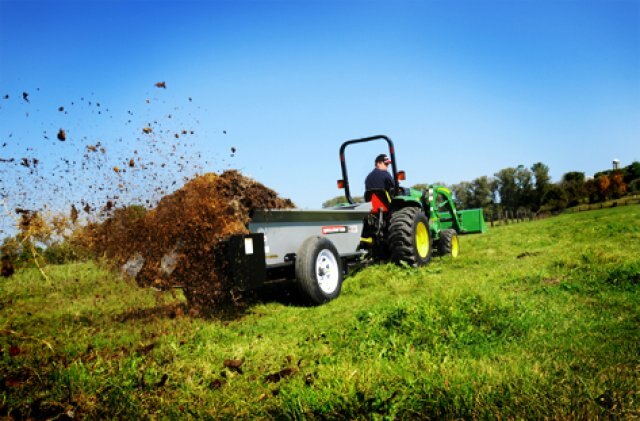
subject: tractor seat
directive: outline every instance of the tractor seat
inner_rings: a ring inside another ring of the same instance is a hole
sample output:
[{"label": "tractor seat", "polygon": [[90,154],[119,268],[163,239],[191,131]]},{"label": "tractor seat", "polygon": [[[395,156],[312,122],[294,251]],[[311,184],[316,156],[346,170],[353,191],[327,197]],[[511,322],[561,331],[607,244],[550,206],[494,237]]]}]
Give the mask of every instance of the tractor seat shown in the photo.
[{"label": "tractor seat", "polygon": [[388,211],[391,205],[391,197],[389,194],[389,192],[383,189],[374,189],[365,191],[364,198],[366,202],[372,202],[372,213],[377,213],[380,209],[384,212]]}]

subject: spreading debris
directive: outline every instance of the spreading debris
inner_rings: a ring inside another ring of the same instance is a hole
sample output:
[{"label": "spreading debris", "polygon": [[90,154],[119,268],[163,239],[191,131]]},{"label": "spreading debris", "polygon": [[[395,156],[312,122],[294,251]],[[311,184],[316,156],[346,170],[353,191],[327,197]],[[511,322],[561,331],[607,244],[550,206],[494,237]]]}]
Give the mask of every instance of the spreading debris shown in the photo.
[{"label": "spreading debris", "polygon": [[12,263],[9,257],[7,256],[2,256],[1,260],[0,275],[0,276],[5,277],[10,277],[14,272],[14,268]]},{"label": "spreading debris", "polygon": [[295,207],[291,200],[279,198],[276,192],[234,170],[230,170],[218,175],[211,173],[196,177],[177,191],[161,199],[157,207],[147,212],[142,207],[132,206],[115,210],[113,215],[103,223],[89,225],[84,234],[85,241],[97,253],[111,259],[126,272],[135,278],[139,285],[160,288],[182,287],[189,304],[193,309],[205,311],[218,305],[232,302],[234,282],[229,275],[224,256],[226,240],[233,234],[249,233],[247,228],[253,209],[279,209]]},{"label": "spreading debris", "polygon": [[[196,141],[199,108],[192,97],[173,108],[168,116],[164,109],[155,110],[155,105],[162,106],[162,102],[149,98],[144,121],[135,110],[129,110],[121,125],[130,127],[123,135],[112,135],[110,121],[105,131],[100,119],[113,118],[106,103],[96,100],[91,92],[91,97],[70,98],[51,105],[52,109],[69,116],[71,122],[80,121],[89,112],[98,132],[87,132],[83,125],[74,125],[72,139],[62,124],[42,120],[49,115],[33,109],[31,119],[41,120],[43,138],[57,139],[52,153],[41,156],[26,140],[32,135],[25,129],[14,138],[12,133],[7,133],[1,143],[3,154],[0,158],[0,179],[10,181],[0,183],[0,197],[15,214],[11,215],[5,209],[4,225],[0,226],[0,238],[26,231],[35,242],[77,241],[95,256],[105,257],[120,269],[136,279],[140,285],[161,288],[181,286],[192,308],[207,308],[239,298],[232,291],[234,283],[224,267],[225,240],[235,233],[246,233],[252,210],[266,208],[292,208],[293,204],[261,184],[234,171],[218,167],[214,173],[197,176],[217,164],[203,158]],[[3,260],[2,275],[7,276],[19,268],[12,254]],[[61,214],[68,223],[58,230],[52,217]],[[166,81],[154,83],[157,88],[166,89]],[[25,103],[31,101],[27,91],[21,96]],[[236,146],[230,146],[231,154],[236,154]],[[35,237],[46,229],[47,236]],[[18,127],[30,127],[24,120]]]}]

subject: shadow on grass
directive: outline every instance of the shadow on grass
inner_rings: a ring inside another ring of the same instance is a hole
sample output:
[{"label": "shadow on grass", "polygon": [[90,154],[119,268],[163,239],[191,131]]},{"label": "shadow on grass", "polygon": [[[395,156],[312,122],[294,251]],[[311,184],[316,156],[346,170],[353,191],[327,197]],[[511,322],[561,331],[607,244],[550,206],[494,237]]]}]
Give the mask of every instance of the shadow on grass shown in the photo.
[{"label": "shadow on grass", "polygon": [[206,319],[229,321],[237,320],[249,313],[252,308],[257,305],[274,303],[294,307],[312,307],[313,305],[300,291],[295,284],[286,282],[267,284],[253,290],[238,292],[233,293],[234,299],[226,304],[204,309],[195,310],[193,309],[189,310],[189,314],[193,316],[199,316]]},{"label": "shadow on grass", "polygon": [[131,308],[113,316],[113,320],[120,323],[137,322],[148,322],[159,319],[174,319],[186,316],[187,317],[226,321],[232,321],[243,317],[250,311],[253,306],[260,304],[277,303],[287,306],[304,307],[311,306],[294,284],[275,284],[273,285],[265,285],[258,289],[234,294],[235,299],[228,303],[205,308],[197,308],[190,306],[186,303],[170,303],[144,308]]},{"label": "shadow on grass", "polygon": [[[308,298],[303,294],[294,282],[284,281],[265,284],[254,290],[242,291],[234,291],[226,302],[216,304],[209,307],[197,307],[184,303],[168,303],[146,308],[131,308],[112,317],[114,321],[124,323],[134,321],[150,321],[156,319],[173,319],[185,316],[195,318],[199,318],[211,320],[232,321],[242,318],[256,305],[273,303],[293,307],[313,307],[317,305],[310,302]],[[348,275],[353,276],[354,271]]]}]

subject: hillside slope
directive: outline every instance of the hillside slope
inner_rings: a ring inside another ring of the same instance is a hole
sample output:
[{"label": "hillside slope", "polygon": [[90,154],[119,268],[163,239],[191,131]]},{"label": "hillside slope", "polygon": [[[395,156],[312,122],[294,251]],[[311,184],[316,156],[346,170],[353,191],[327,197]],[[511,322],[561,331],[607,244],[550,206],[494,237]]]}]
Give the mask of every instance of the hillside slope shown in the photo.
[{"label": "hillside slope", "polygon": [[35,271],[22,271],[0,284],[1,413],[19,417],[107,417],[316,418],[368,418],[377,415],[407,418],[563,417],[582,418],[640,416],[640,206],[630,206],[570,215],[497,228],[485,234],[462,237],[459,259],[436,259],[428,266],[417,270],[389,265],[368,268],[346,279],[341,297],[322,307],[304,307],[265,297],[238,315],[222,314],[216,319],[192,318],[184,314],[184,297],[141,288],[90,263],[48,267],[49,284]]}]

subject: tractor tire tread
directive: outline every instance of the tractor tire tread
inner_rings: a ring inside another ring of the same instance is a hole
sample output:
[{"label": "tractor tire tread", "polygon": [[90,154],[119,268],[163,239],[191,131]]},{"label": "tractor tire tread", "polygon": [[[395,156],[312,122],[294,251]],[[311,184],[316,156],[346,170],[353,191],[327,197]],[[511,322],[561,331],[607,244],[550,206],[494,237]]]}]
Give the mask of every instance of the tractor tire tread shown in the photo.
[{"label": "tractor tire tread", "polygon": [[388,237],[391,254],[391,260],[396,263],[403,262],[411,266],[419,266],[427,263],[431,257],[431,243],[429,246],[429,252],[426,258],[422,259],[417,255],[415,243],[415,226],[421,218],[426,224],[428,233],[428,223],[420,208],[416,207],[407,207],[397,211],[391,216],[389,228],[389,237]]},{"label": "tractor tire tread", "polygon": [[439,255],[443,256],[452,255],[453,247],[453,237],[457,236],[457,232],[453,229],[446,229],[441,232],[439,241],[438,242],[438,251]]}]

